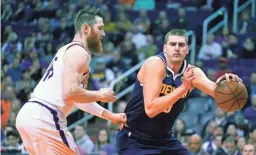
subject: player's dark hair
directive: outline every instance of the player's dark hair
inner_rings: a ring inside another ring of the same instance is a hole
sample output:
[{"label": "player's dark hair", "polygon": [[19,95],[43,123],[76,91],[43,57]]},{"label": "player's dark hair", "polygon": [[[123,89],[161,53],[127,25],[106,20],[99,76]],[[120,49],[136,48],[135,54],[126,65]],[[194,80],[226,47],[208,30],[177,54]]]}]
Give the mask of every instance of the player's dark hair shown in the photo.
[{"label": "player's dark hair", "polygon": [[184,36],[186,39],[186,43],[188,43],[188,39],[186,33],[186,31],[182,29],[174,29],[170,31],[165,35],[165,44],[166,44],[170,35],[179,36]]},{"label": "player's dark hair", "polygon": [[83,9],[78,12],[78,14],[77,14],[74,22],[75,32],[79,31],[83,24],[85,24],[85,23],[89,25],[92,25],[96,23],[95,17],[98,16],[102,18],[103,17],[103,13],[100,9],[93,7],[87,7]]}]

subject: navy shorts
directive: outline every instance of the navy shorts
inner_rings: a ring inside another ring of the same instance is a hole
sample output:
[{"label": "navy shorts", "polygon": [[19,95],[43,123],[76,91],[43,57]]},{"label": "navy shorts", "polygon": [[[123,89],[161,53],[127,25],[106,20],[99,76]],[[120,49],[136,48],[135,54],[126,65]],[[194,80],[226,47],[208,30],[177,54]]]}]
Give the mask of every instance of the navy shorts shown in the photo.
[{"label": "navy shorts", "polygon": [[139,138],[127,128],[126,127],[117,132],[116,140],[117,146],[117,150],[119,155],[191,155],[191,154],[188,149],[186,149],[178,139],[173,135],[172,134],[170,138],[163,140],[147,140]]}]

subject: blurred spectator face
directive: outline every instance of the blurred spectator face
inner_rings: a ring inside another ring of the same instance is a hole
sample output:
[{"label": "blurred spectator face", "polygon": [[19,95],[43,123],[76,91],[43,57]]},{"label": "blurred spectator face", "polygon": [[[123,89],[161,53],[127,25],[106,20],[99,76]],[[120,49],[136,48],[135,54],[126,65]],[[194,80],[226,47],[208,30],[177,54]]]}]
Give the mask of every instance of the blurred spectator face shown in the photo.
[{"label": "blurred spectator face", "polygon": [[124,13],[119,13],[119,17],[118,15],[120,21],[122,21],[126,20],[126,17]]},{"label": "blurred spectator face", "polygon": [[75,127],[74,131],[74,135],[76,139],[81,139],[85,134],[85,130],[83,126],[79,125]]},{"label": "blurred spectator face", "polygon": [[13,82],[11,77],[9,76],[5,78],[3,82],[4,83],[4,87],[12,86]]},{"label": "blurred spectator face", "polygon": [[184,8],[180,8],[178,11],[179,18],[180,17],[185,17],[185,13],[186,13]]},{"label": "blurred spectator face", "polygon": [[10,86],[8,86],[4,91],[4,97],[8,100],[12,100],[14,97],[15,96],[13,88]]},{"label": "blurred spectator face", "polygon": [[255,48],[254,42],[253,42],[251,38],[247,38],[244,44],[245,49],[249,51],[253,51]]},{"label": "blurred spectator face", "polygon": [[256,95],[255,93],[252,97],[252,101],[251,102],[253,107],[256,108]]},{"label": "blurred spectator face", "polygon": [[256,73],[252,73],[250,77],[250,83],[252,84],[256,84]]},{"label": "blurred spectator face", "polygon": [[244,11],[243,13],[242,11],[242,20],[246,20],[250,19],[250,16],[248,11]]},{"label": "blurred spectator face", "polygon": [[104,53],[113,53],[114,49],[114,44],[111,42],[107,42],[105,45],[104,51],[106,52]]},{"label": "blurred spectator face", "polygon": [[144,10],[140,10],[139,15],[141,17],[147,17],[147,12]]},{"label": "blurred spectator face", "polygon": [[246,141],[245,137],[239,137],[238,141],[237,146],[240,151],[242,151],[245,145],[246,145]]},{"label": "blurred spectator face", "polygon": [[167,13],[164,11],[160,11],[159,14],[159,19],[163,20],[166,19],[167,19]]},{"label": "blurred spectator face", "polygon": [[224,145],[228,151],[228,152],[232,154],[235,150],[236,148],[235,142],[234,141],[232,142],[224,142]]},{"label": "blurred spectator face", "polygon": [[163,20],[161,24],[161,28],[165,29],[169,27],[169,22],[166,18],[165,20]]},{"label": "blurred spectator face", "polygon": [[235,125],[231,124],[230,124],[227,129],[227,134],[231,136],[236,136],[237,134],[237,129]]},{"label": "blurred spectator face", "polygon": [[216,108],[216,113],[215,113],[217,118],[221,118],[225,116],[225,112],[221,109],[220,108]]},{"label": "blurred spectator face", "polygon": [[224,131],[222,127],[216,127],[214,131],[213,132],[214,136],[219,135],[223,135],[224,133]]},{"label": "blurred spectator face", "polygon": [[154,41],[153,36],[152,35],[148,35],[146,36],[147,40],[147,44],[149,45],[152,45]]},{"label": "blurred spectator face", "polygon": [[104,60],[100,59],[102,60],[97,60],[96,64],[95,65],[95,72],[101,72],[105,71],[106,66]]},{"label": "blurred spectator face", "polygon": [[14,99],[13,101],[12,99],[12,103],[11,107],[12,111],[17,112],[20,110],[21,106],[21,104],[19,100],[18,99]]},{"label": "blurred spectator face", "polygon": [[220,148],[222,144],[222,136],[215,136],[214,141],[215,144],[217,148]]},{"label": "blurred spectator face", "polygon": [[72,4],[69,6],[69,13],[73,13],[76,12],[76,5]]},{"label": "blurred spectator face", "polygon": [[237,37],[234,35],[230,35],[228,36],[229,44],[232,45],[237,45],[238,41]]},{"label": "blurred spectator face", "polygon": [[201,139],[200,135],[194,134],[196,135],[192,135],[190,138],[189,147],[192,152],[196,153],[200,151],[201,147]]},{"label": "blurred spectator face", "polygon": [[110,13],[105,12],[107,13],[104,15],[104,22],[107,23],[111,21],[111,17]]},{"label": "blurred spectator face", "polygon": [[252,144],[248,144],[244,146],[243,150],[242,155],[255,155],[255,149],[253,145]]},{"label": "blurred spectator face", "polygon": [[11,34],[9,33],[13,32],[13,30],[11,26],[9,25],[5,27],[4,33],[7,34]]},{"label": "blurred spectator face", "polygon": [[216,125],[215,121],[212,120],[212,122],[211,120],[208,126],[208,129],[209,133],[213,134],[215,129],[216,129]]},{"label": "blurred spectator face", "polygon": [[256,142],[256,129],[255,129],[250,133],[250,137],[253,142]]},{"label": "blurred spectator face", "polygon": [[18,144],[19,140],[19,136],[18,138],[16,135],[9,135],[6,140],[6,142],[8,146],[17,147],[19,143]]},{"label": "blurred spectator face", "polygon": [[98,137],[100,143],[103,144],[108,142],[108,135],[107,131],[103,129],[103,130],[100,131]]},{"label": "blurred spectator face", "polygon": [[20,63],[20,60],[18,59],[14,59],[12,66],[14,68],[18,68]]},{"label": "blurred spectator face", "polygon": [[208,44],[212,44],[215,38],[216,37],[212,34],[209,34],[207,38],[207,42]]},{"label": "blurred spectator face", "polygon": [[229,30],[228,27],[223,27],[222,32],[223,35],[226,36],[229,34]]},{"label": "blurred spectator face", "polygon": [[175,131],[180,133],[184,131],[185,129],[185,125],[183,121],[181,119],[177,119],[175,122],[174,129],[175,127]]}]

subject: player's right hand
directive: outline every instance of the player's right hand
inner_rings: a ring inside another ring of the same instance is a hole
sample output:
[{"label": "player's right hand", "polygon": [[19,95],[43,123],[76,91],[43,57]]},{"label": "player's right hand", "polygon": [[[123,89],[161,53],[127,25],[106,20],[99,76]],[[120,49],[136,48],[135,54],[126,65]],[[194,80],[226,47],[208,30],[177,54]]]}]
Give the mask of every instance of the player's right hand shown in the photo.
[{"label": "player's right hand", "polygon": [[116,99],[115,94],[113,90],[109,88],[103,88],[99,90],[100,95],[101,97],[100,96],[101,100],[99,101],[106,102],[114,102]]},{"label": "player's right hand", "polygon": [[193,68],[195,68],[195,66],[188,65],[188,66],[185,71],[184,73],[183,86],[188,90],[190,90],[192,87],[192,80],[196,79],[195,78],[195,76],[193,72]]}]

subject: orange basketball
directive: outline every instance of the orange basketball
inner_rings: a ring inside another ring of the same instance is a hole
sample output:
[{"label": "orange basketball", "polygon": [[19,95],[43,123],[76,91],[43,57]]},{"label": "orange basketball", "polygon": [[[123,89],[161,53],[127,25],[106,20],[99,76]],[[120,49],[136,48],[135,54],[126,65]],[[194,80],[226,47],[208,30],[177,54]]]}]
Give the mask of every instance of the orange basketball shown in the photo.
[{"label": "orange basketball", "polygon": [[246,88],[244,84],[240,81],[236,82],[236,81],[227,82],[226,80],[222,80],[217,86],[215,90],[215,101],[218,107],[222,109],[226,112],[233,112],[241,109],[246,103],[248,97],[248,93]]}]

